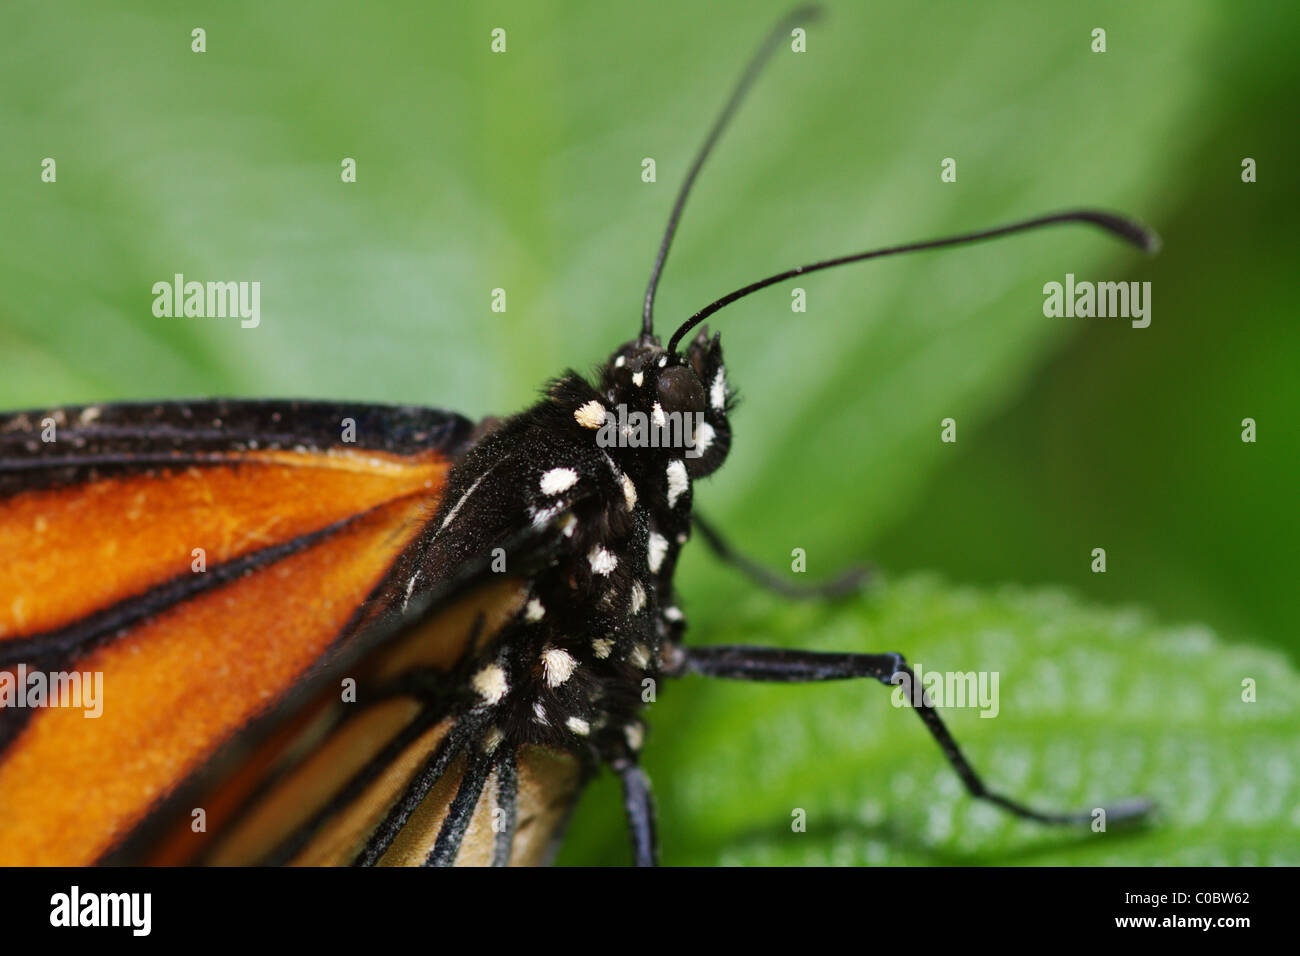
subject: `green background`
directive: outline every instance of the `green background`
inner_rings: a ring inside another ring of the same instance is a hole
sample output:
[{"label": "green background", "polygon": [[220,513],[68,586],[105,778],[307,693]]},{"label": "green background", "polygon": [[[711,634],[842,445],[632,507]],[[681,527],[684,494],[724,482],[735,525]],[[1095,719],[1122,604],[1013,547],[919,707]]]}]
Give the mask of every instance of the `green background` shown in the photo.
[{"label": "green background", "polygon": [[[1040,758],[1076,734],[1099,756],[1079,780],[1023,778],[1040,801],[1105,797],[1110,784],[1160,792],[1153,766],[1126,781],[1107,748],[1143,740],[1185,771],[1199,739],[1209,759],[1253,748],[1266,767],[1299,763],[1289,680],[1299,659],[1296,486],[1299,326],[1294,311],[1297,9],[1291,4],[846,2],[808,29],[808,52],[779,54],[705,172],[670,259],[657,309],[661,334],[705,303],[755,278],[816,258],[985,226],[1058,208],[1091,205],[1132,213],[1162,233],[1164,250],[1152,260],[1087,228],[1060,228],[971,248],[848,267],[805,279],[807,313],[791,313],[788,286],[756,295],[716,316],[741,404],[729,465],[697,492],[697,504],[753,555],[778,568],[803,547],[813,577],[867,557],[887,572],[878,592],[842,610],[781,608],[697,552],[684,562],[680,584],[696,639],[771,640],[929,655],[935,668],[1002,668],[1007,682],[1083,653],[1082,671],[1141,686],[1155,669],[1191,702],[1179,722],[1155,689],[1132,712],[1086,703],[1088,682],[1070,682],[1066,712],[1041,712],[1006,688],[1002,720],[952,719],[993,776],[1019,748]],[[381,3],[41,4],[6,4],[0,96],[0,408],[207,395],[311,397],[422,403],[479,415],[521,409],[563,367],[590,368],[636,332],[644,281],[679,179],[739,69],[785,3]],[[666,862],[1244,862],[1300,858],[1296,783],[1283,771],[1241,770],[1274,786],[1219,801],[1105,852],[1025,829],[931,828],[943,800],[974,814],[909,716],[892,713],[883,690],[720,687],[693,681],[663,691],[648,759],[661,798]],[[150,287],[179,271],[194,279],[261,281],[262,326],[244,331],[234,319],[155,319]],[[1064,277],[1153,282],[1153,324],[1043,317],[1041,286]],[[616,789],[605,779],[582,802],[564,860],[622,862]],[[1278,677],[1271,690],[1291,703],[1257,726],[1218,713],[1251,661]],[[787,821],[796,805],[824,824],[792,838]],[[1163,796],[1185,807],[1203,779],[1189,775]],[[1246,807],[1244,832],[1223,825],[1224,806]],[[979,633],[1018,637],[988,658]],[[935,780],[922,797],[898,790],[897,779]],[[1107,548],[1108,573],[1089,572],[1091,548]],[[958,182],[939,181],[942,158],[957,158]],[[357,159],[358,182],[340,182],[341,158]],[[957,419],[957,444],[938,441],[944,417]],[[507,29],[507,53],[489,52],[492,28]],[[1107,29],[1107,53],[1090,52],[1092,28]],[[1240,441],[1242,418],[1258,421],[1258,443]],[[56,158],[58,182],[40,182],[42,158]],[[1258,183],[1240,182],[1245,156],[1258,161]],[[207,53],[190,52],[192,28],[207,30]],[[494,287],[507,289],[508,312],[489,310]],[[656,159],[658,183],[641,182],[642,158]]]}]

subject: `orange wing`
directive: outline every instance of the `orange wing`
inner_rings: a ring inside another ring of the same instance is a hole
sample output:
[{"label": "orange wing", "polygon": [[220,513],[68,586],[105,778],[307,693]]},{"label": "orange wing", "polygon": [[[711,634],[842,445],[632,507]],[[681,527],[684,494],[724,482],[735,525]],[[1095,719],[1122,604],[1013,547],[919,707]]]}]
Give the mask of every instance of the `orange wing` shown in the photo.
[{"label": "orange wing", "polygon": [[[206,402],[152,406],[120,405],[0,417],[0,864],[79,864],[96,861],[232,737],[355,637],[364,625],[410,599],[416,583],[412,555],[438,503],[446,472],[469,438],[471,423],[448,413],[410,408],[279,402]],[[55,689],[48,702],[75,706],[37,705],[40,682]]]},{"label": "orange wing", "polygon": [[[528,574],[489,574],[484,563],[463,570],[390,627],[371,630],[328,668],[305,682],[279,709],[239,736],[166,803],[154,809],[146,824],[108,855],[106,862],[164,864],[424,865],[430,861],[462,865],[529,864],[548,860],[587,771],[573,755],[538,747],[481,751],[471,743],[481,728],[461,709],[466,672],[484,645],[496,639],[517,615],[527,596]],[[355,694],[340,694],[344,680],[351,681]],[[202,828],[193,824],[202,810]]]}]

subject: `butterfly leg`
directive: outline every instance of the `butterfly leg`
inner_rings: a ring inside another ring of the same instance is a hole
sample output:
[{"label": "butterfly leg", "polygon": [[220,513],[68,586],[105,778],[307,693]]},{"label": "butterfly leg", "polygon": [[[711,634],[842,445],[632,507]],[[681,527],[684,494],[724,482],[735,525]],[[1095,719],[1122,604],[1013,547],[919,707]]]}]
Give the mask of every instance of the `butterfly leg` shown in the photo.
[{"label": "butterfly leg", "polygon": [[622,756],[611,763],[611,767],[621,780],[625,806],[633,848],[635,864],[639,866],[657,866],[659,861],[657,839],[655,829],[655,811],[648,777],[637,762]]},{"label": "butterfly leg", "polygon": [[425,862],[424,866],[447,866],[452,864],[458,856],[466,833],[479,802],[492,769],[492,759],[484,755],[470,755],[467,759],[467,765],[438,834],[436,841]]},{"label": "butterfly leg", "polygon": [[732,565],[760,586],[779,595],[792,599],[834,598],[844,596],[859,589],[869,577],[869,570],[863,567],[851,567],[833,579],[823,583],[807,585],[794,583],[736,552],[711,523],[702,518],[699,514],[693,514],[693,523],[708,546],[723,562]]},{"label": "butterfly leg", "polygon": [[[872,677],[887,685],[899,685],[906,678],[906,687],[914,686],[915,677],[902,656],[896,653],[872,654],[830,653],[734,645],[686,648],[682,670],[710,676],[753,681],[797,683]],[[923,695],[920,704],[913,700],[913,707],[972,796],[993,803],[1015,816],[1050,824],[1089,824],[1093,819],[1093,811],[1047,812],[1036,810],[989,789],[967,761],[928,697]],[[1155,808],[1151,801],[1137,797],[1104,808],[1107,824],[1138,820]]]}]

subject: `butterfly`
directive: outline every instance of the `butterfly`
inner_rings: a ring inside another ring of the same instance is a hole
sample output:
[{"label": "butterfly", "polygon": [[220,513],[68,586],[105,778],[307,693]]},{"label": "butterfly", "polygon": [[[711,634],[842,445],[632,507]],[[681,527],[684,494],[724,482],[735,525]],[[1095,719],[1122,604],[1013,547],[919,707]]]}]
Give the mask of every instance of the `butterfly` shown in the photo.
[{"label": "butterfly", "polygon": [[[691,673],[749,681],[806,682],[869,678],[891,686],[914,675],[900,653],[839,653],[690,643],[674,579],[679,557],[695,531],[721,559],[787,597],[833,597],[863,586],[854,571],[822,587],[798,588],[741,555],[693,509],[693,485],[720,469],[730,452],[735,395],[720,342],[702,323],[732,302],[790,278],[873,258],[980,241],[1060,223],[1089,223],[1149,251],[1155,234],[1125,217],[1091,210],[1067,211],[990,229],[814,262],[746,285],[689,316],[662,345],[652,322],[656,290],[686,202],[702,167],[762,68],[792,27],[815,15],[803,8],[776,26],[753,56],[696,156],[674,203],[644,297],[639,334],[616,348],[592,380],[571,370],[551,381],[535,405],[511,417],[473,422],[456,413],[428,408],[303,401],[206,401],[92,405],[0,415],[0,864],[536,864],[551,860],[583,784],[605,767],[620,779],[635,863],[658,862],[651,786],[641,766],[647,687]],[[989,788],[963,755],[931,701],[923,695],[910,703],[970,793],[1020,817],[1051,824],[1086,824],[1091,813],[1036,810]],[[1137,798],[1109,807],[1110,822],[1142,819],[1152,804]]]}]

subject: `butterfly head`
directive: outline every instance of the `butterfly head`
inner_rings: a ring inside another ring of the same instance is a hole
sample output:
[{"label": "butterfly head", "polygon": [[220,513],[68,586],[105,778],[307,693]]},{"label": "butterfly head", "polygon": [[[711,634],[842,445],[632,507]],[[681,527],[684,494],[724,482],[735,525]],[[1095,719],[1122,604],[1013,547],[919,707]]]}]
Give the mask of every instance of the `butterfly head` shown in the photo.
[{"label": "butterfly head", "polygon": [[664,349],[656,338],[643,336],[618,348],[602,371],[601,389],[610,403],[617,422],[619,444],[647,449],[647,453],[682,459],[691,478],[709,475],[722,464],[730,447],[731,433],[728,416],[733,403],[724,367],[719,336],[709,337],[707,330],[702,328],[682,354]]}]

